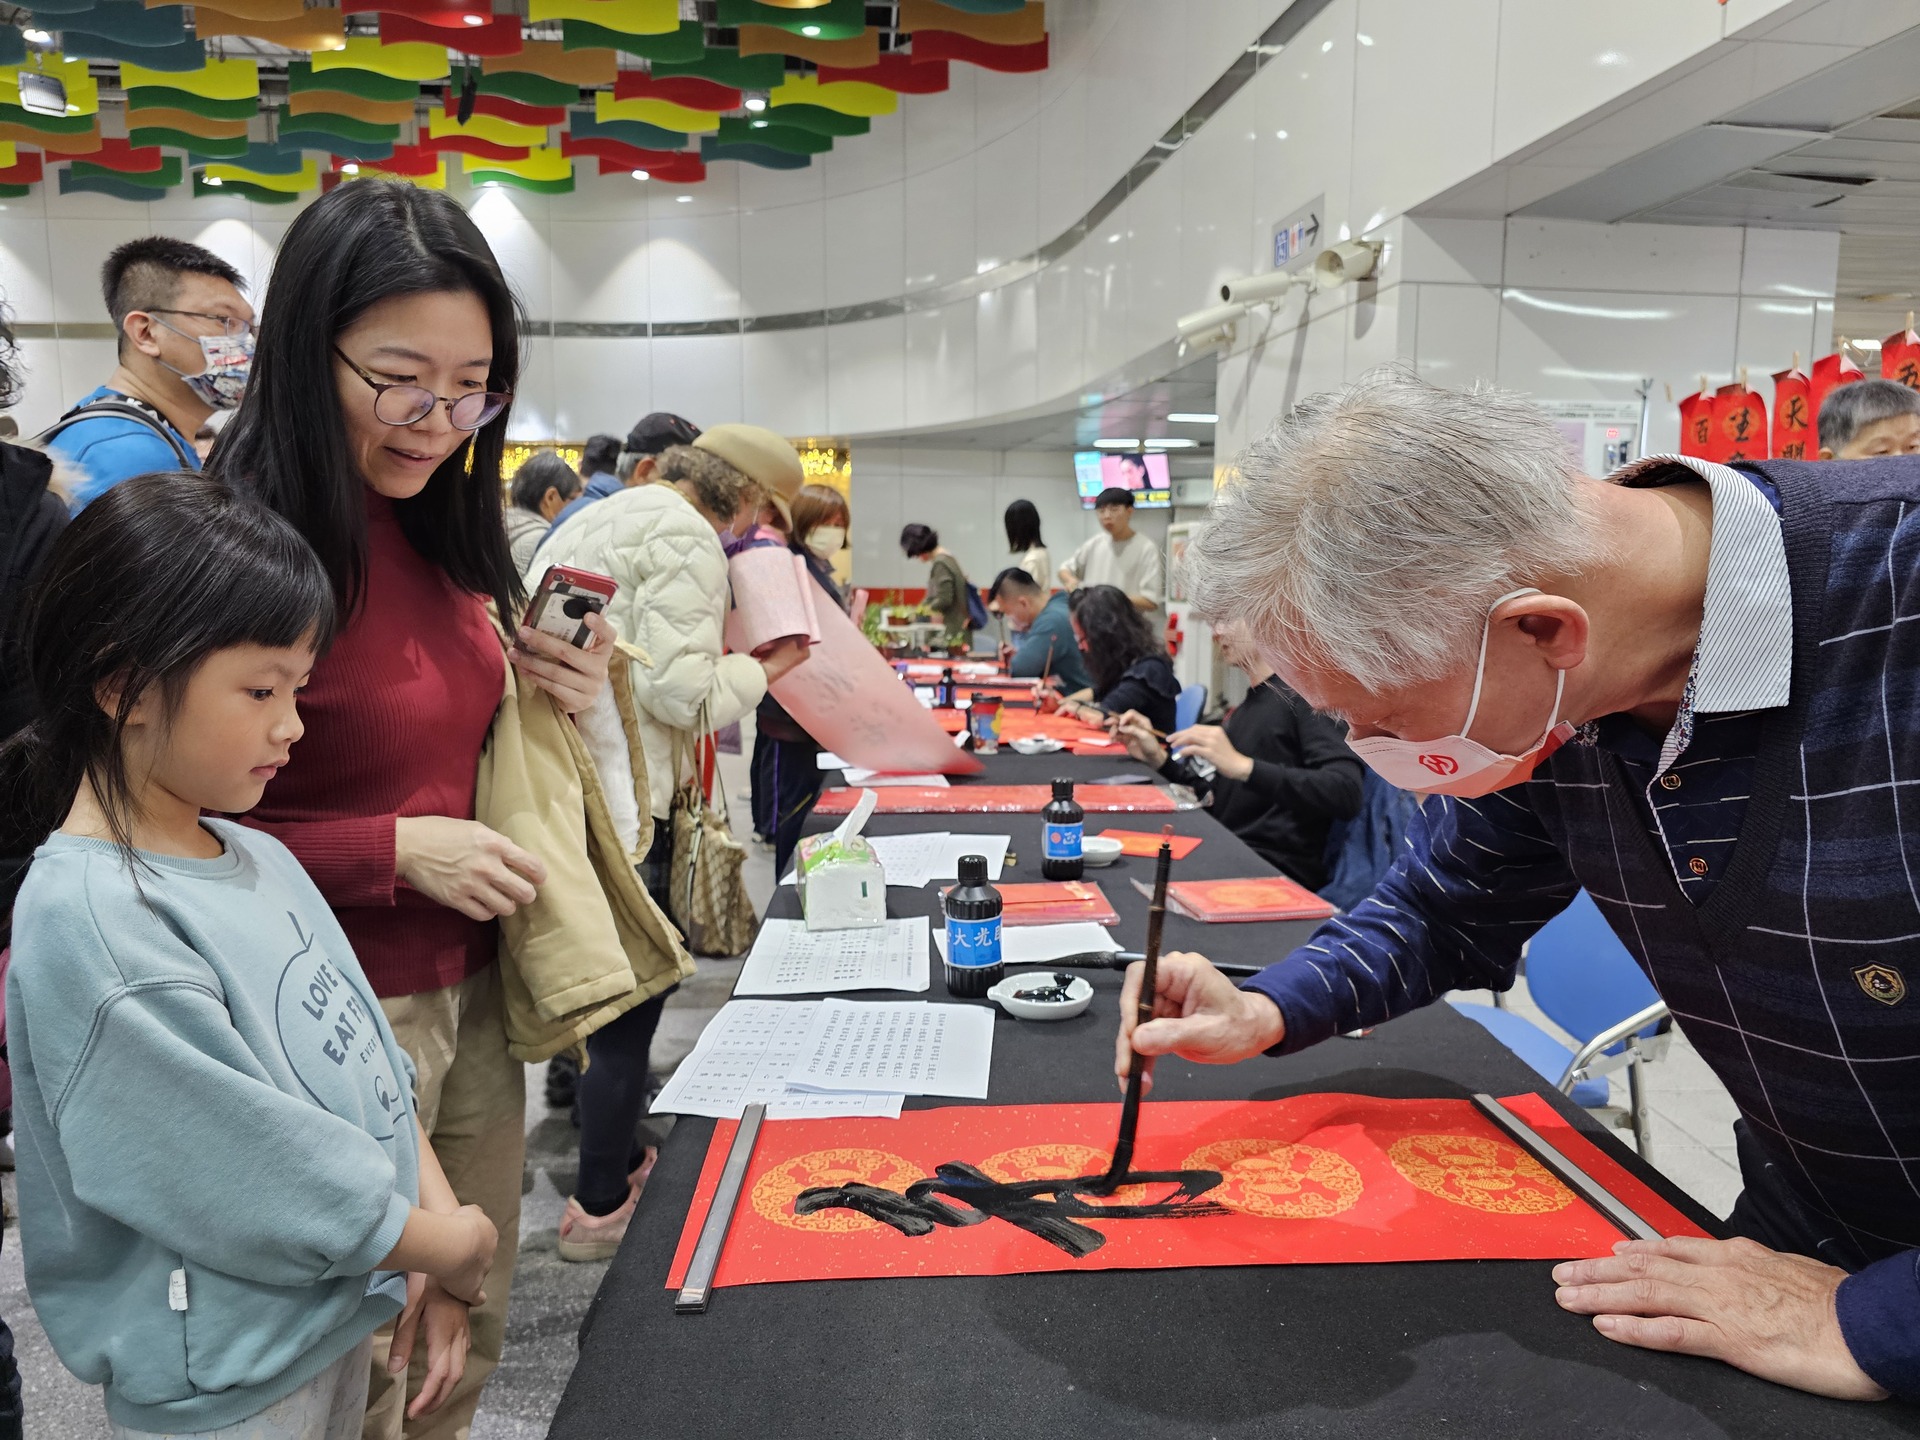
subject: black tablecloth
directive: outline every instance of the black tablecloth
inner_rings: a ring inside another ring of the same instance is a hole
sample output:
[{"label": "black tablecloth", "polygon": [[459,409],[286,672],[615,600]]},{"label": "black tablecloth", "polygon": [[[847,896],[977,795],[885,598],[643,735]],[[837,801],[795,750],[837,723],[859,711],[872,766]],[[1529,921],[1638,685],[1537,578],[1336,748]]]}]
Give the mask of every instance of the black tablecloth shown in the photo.
[{"label": "black tablecloth", "polygon": [[[550,1432],[561,1440],[649,1437],[1029,1436],[1328,1437],[1757,1436],[1920,1436],[1920,1410],[1843,1404],[1772,1386],[1717,1363],[1616,1346],[1554,1305],[1548,1264],[1532,1262],[1312,1265],[756,1285],[720,1290],[704,1316],[675,1316],[664,1281],[714,1125],[682,1118],[665,1145],[633,1226],[582,1326],[582,1353]],[[1174,1099],[1274,1098],[1326,1089],[1405,1097],[1544,1091],[1538,1077],[1478,1026],[1438,1004],[1355,1039],[1336,1039],[1300,1055],[1211,1068],[1163,1059],[1154,1095]],[[1113,1100],[1111,1065],[1119,975],[1093,972],[1096,1001],[1080,1018],[1045,1025],[997,1016],[989,1104]],[[1264,863],[1202,810],[1173,815],[1089,816],[1088,828],[1156,829],[1170,817],[1180,833],[1205,837],[1175,873],[1194,879],[1268,873]],[[1301,925],[1206,926],[1169,914],[1164,944],[1234,961],[1278,959],[1312,928]],[[1006,880],[1039,880],[1038,816],[875,816],[872,834],[941,829],[1012,834],[1018,860]],[[1005,755],[987,760],[991,783],[1035,783],[1066,774],[1083,783],[1136,767],[1125,761]],[[1127,881],[1151,876],[1151,860],[1128,859],[1091,871],[1122,917],[1116,935],[1131,949],[1143,943],[1146,903]],[[1559,1110],[1685,1212],[1714,1229],[1712,1218],[1557,1093]],[[934,893],[891,888],[891,914],[936,914]],[[930,994],[868,997],[947,1000],[936,957]],[[794,890],[783,886],[770,913],[797,917]]]}]

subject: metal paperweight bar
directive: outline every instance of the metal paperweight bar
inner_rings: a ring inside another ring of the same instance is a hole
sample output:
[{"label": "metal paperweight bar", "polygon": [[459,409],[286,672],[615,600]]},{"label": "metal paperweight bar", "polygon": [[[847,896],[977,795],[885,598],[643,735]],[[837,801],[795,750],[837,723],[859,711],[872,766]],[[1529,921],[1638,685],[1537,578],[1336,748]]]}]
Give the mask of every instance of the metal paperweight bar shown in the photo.
[{"label": "metal paperweight bar", "polygon": [[1490,1095],[1479,1092],[1471,1097],[1478,1108],[1603,1214],[1607,1219],[1631,1238],[1652,1240],[1664,1238],[1660,1232],[1603,1187],[1570,1159],[1545,1140],[1539,1133]]},{"label": "metal paperweight bar", "polygon": [[682,1286],[674,1300],[675,1314],[698,1314],[707,1310],[715,1273],[766,1109],[762,1102],[746,1106],[726,1159]]}]

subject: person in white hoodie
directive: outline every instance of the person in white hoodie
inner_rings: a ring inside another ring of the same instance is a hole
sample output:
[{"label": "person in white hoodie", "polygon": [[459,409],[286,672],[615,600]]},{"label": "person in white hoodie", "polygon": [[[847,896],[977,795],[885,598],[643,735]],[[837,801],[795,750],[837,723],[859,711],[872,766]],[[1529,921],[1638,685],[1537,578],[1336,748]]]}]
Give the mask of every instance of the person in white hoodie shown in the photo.
[{"label": "person in white hoodie", "polygon": [[[650,660],[628,671],[640,726],[655,830],[643,870],[648,889],[665,909],[671,848],[670,805],[699,734],[737,721],[756,707],[771,683],[808,658],[805,640],[781,642],[758,657],[724,653],[723,629],[731,598],[721,534],[752,524],[764,494],[783,507],[800,485],[800,462],[786,441],[757,427],[720,426],[702,436],[700,447],[674,446],[661,454],[654,482],[610,496],[563,521],[539,548],[536,571],[557,563],[607,575],[619,584],[607,615]],[[632,1154],[633,1130],[646,1101],[648,1051],[669,991],[627,1012],[588,1040],[589,1063],[577,1085],[581,1138],[579,1177],[559,1226],[559,1251],[564,1260],[609,1259],[624,1236],[653,1156]],[[793,456],[790,487],[784,465],[765,465],[766,456],[779,458],[770,441]],[[760,473],[753,477],[721,454],[736,456]]]}]

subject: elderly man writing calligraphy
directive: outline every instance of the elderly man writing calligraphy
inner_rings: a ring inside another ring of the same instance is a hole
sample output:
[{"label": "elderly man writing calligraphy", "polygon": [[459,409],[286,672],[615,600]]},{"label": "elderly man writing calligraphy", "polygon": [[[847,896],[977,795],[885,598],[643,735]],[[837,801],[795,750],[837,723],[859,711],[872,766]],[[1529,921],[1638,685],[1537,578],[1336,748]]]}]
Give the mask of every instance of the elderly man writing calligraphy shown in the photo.
[{"label": "elderly man writing calligraphy", "polygon": [[[1920,517],[1920,460],[1742,466],[1652,458],[1602,481],[1582,475],[1551,424],[1517,396],[1438,390],[1396,369],[1302,404],[1242,459],[1243,474],[1189,554],[1189,585],[1203,616],[1238,616],[1282,679],[1318,709],[1347,719],[1351,749],[1393,784],[1432,792],[1398,861],[1372,896],[1239,988],[1194,954],[1162,960],[1153,1021],[1122,1033],[1118,1048],[1224,1064],[1264,1051],[1284,1054],[1431,1002],[1450,988],[1511,985],[1523,941],[1585,887],[1734,1098],[1744,1189],[1729,1224],[1742,1239],[1624,1242],[1611,1257],[1556,1266],[1557,1302],[1621,1343],[1715,1357],[1776,1382],[1842,1398],[1920,1397],[1920,1142],[1920,947],[1920,623]],[[1138,965],[1120,1013],[1133,1015]]]}]

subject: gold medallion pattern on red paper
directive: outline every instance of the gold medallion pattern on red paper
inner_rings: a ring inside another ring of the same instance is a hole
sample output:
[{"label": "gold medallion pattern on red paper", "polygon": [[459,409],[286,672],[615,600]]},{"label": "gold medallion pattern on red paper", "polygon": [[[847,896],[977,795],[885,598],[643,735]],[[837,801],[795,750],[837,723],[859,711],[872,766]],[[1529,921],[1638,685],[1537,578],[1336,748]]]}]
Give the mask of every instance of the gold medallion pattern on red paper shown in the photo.
[{"label": "gold medallion pattern on red paper", "polygon": [[1253,1215],[1289,1219],[1326,1218],[1351,1208],[1359,1199],[1365,1182],[1354,1164],[1332,1150],[1265,1139],[1239,1139],[1211,1143],[1196,1150],[1182,1163],[1185,1169],[1207,1169],[1221,1171],[1224,1181],[1206,1197],[1234,1210]]},{"label": "gold medallion pattern on red paper", "polygon": [[809,1152],[782,1163],[762,1174],[752,1188],[750,1199],[755,1213],[773,1222],[796,1229],[822,1234],[846,1234],[878,1228],[877,1222],[852,1210],[832,1208],[804,1216],[794,1214],[793,1201],[801,1192],[815,1188],[834,1188],[857,1182],[900,1192],[924,1175],[920,1168],[896,1155],[875,1149],[843,1148]]},{"label": "gold medallion pattern on red paper", "polygon": [[1418,1188],[1453,1203],[1486,1212],[1505,1214],[1543,1214],[1559,1211],[1572,1202],[1572,1192],[1532,1157],[1514,1146],[1480,1137],[1431,1134],[1407,1136],[1390,1145],[1387,1157],[1401,1175]]}]

